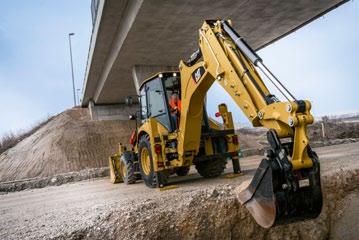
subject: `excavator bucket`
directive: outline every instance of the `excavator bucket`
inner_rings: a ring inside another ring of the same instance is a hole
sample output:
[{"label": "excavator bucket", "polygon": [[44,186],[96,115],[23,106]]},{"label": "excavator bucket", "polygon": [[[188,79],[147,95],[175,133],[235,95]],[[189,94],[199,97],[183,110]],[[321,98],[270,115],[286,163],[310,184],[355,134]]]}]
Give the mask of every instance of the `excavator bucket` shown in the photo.
[{"label": "excavator bucket", "polygon": [[278,157],[271,157],[262,160],[258,168],[250,185],[243,191],[239,195],[239,201],[245,205],[257,223],[264,228],[269,228],[276,225],[286,224],[298,221],[315,218],[320,214],[322,206],[322,195],[320,181],[320,175],[319,162],[316,154],[308,148],[308,152],[313,162],[313,167],[311,168],[298,170],[297,172],[289,172],[285,170],[282,160]]},{"label": "excavator bucket", "polygon": [[252,181],[248,187],[243,191],[239,195],[239,201],[246,206],[249,211],[258,224],[263,227],[266,228],[273,226],[276,216],[276,208],[274,192],[273,191],[272,174],[271,170],[266,160],[262,160],[261,164],[260,164]]}]

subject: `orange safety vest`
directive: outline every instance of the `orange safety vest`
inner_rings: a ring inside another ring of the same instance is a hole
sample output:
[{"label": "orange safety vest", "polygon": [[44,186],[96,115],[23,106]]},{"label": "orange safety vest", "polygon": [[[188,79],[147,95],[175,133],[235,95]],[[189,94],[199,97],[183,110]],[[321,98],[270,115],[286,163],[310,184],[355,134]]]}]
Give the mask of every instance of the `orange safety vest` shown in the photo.
[{"label": "orange safety vest", "polygon": [[171,98],[169,102],[169,103],[171,110],[175,110],[178,109],[180,113],[181,109],[181,100],[178,99],[177,101]]}]

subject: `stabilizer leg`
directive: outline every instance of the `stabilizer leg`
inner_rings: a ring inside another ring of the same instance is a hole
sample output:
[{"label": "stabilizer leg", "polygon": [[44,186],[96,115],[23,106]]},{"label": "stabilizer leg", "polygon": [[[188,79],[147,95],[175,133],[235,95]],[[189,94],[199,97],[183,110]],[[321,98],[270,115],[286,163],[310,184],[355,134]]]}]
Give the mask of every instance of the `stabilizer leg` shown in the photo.
[{"label": "stabilizer leg", "polygon": [[233,172],[236,174],[241,172],[240,164],[239,159],[239,158],[237,155],[236,157],[232,157]]}]

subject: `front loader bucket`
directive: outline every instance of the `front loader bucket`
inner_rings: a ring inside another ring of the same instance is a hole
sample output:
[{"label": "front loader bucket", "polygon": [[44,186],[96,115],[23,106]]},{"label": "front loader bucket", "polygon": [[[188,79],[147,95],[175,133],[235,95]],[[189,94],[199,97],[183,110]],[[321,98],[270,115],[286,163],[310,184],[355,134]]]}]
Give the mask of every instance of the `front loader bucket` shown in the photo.
[{"label": "front loader bucket", "polygon": [[320,182],[319,163],[314,152],[313,155],[313,168],[303,169],[292,175],[291,184],[288,184],[288,180],[285,173],[280,167],[276,159],[269,160],[263,159],[258,168],[249,186],[239,194],[239,201],[245,205],[257,223],[264,228],[269,228],[276,225],[286,224],[307,219],[315,218],[320,214],[322,206],[322,196]]}]

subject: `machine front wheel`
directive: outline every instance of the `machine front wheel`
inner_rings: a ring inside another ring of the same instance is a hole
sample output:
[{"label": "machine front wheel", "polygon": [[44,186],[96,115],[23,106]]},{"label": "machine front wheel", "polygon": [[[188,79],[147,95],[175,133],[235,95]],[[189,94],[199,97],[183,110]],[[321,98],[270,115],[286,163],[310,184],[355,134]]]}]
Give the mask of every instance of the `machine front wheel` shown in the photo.
[{"label": "machine front wheel", "polygon": [[145,135],[140,138],[138,146],[138,151],[139,167],[142,178],[147,186],[153,188],[166,186],[168,179],[168,174],[167,174],[163,172],[157,172],[157,174],[154,170],[154,165],[152,155],[150,142],[149,137],[148,135]]},{"label": "machine front wheel", "polygon": [[120,174],[124,183],[127,184],[133,184],[136,182],[135,169],[134,163],[133,154],[132,152],[124,152],[121,157],[120,160]]}]

